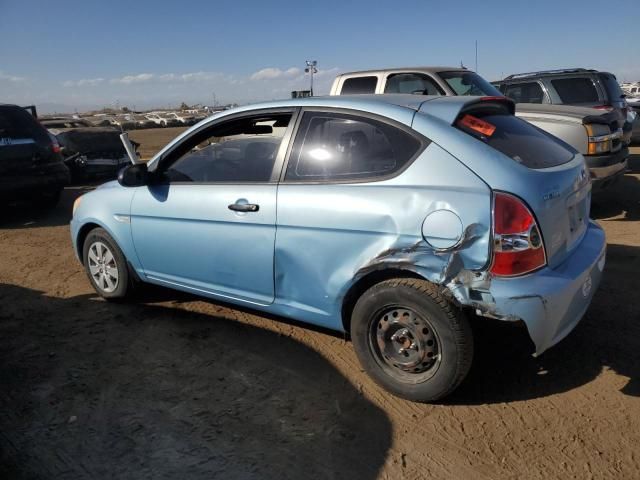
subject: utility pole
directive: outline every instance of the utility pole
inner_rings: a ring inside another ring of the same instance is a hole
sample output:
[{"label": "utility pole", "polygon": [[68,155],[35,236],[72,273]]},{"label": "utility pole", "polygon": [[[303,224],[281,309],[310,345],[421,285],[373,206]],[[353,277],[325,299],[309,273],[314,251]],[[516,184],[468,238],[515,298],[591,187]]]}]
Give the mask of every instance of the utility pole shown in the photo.
[{"label": "utility pole", "polygon": [[478,70],[478,43],[476,39],[475,41],[475,71],[477,74]]},{"label": "utility pole", "polygon": [[305,73],[309,73],[310,75],[310,96],[313,96],[313,78],[314,74],[318,72],[317,68],[317,61],[315,60],[307,60],[306,63]]}]

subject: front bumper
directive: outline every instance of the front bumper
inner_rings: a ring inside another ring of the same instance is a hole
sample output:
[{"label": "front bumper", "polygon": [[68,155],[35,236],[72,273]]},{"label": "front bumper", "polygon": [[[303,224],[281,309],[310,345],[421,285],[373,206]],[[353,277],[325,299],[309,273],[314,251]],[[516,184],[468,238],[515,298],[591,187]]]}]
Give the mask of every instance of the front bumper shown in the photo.
[{"label": "front bumper", "polygon": [[585,161],[589,168],[594,190],[597,190],[605,188],[621,175],[625,173],[628,167],[627,160],[629,153],[628,147],[624,146],[617,152],[604,155],[584,155]]},{"label": "front bumper", "polygon": [[581,319],[589,306],[601,279],[605,263],[606,241],[604,232],[595,222],[590,222],[584,237],[580,244],[562,264],[554,269],[548,267],[528,275],[516,278],[494,278],[491,283],[490,291],[495,303],[491,316],[507,320],[523,320],[536,347],[535,355],[539,355],[569,334]]}]

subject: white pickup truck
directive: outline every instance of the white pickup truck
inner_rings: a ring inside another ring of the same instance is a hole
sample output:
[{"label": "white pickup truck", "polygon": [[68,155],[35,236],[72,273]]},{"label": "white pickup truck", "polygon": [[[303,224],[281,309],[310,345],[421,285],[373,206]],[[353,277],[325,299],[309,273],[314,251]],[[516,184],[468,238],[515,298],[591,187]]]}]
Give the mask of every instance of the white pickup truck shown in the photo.
[{"label": "white pickup truck", "polygon": [[[605,188],[619,178],[627,169],[628,146],[622,142],[622,132],[613,114],[590,108],[559,105],[535,104],[516,104],[516,115],[564,141],[583,155],[591,173],[594,190]],[[333,82],[330,95],[365,94],[394,94],[403,93],[423,95],[438,95],[453,96],[458,95],[503,96],[496,88],[478,74],[465,68],[449,67],[409,67],[403,68],[350,72],[338,75]]]}]

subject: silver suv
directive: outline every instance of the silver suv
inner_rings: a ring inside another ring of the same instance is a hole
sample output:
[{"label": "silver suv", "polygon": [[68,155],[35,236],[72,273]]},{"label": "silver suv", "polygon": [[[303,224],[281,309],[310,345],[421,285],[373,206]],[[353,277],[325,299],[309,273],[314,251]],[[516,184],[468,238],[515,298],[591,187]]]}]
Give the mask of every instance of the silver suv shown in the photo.
[{"label": "silver suv", "polygon": [[629,143],[631,137],[632,125],[627,119],[628,107],[624,94],[613,74],[592,69],[575,68],[522,73],[510,75],[500,81],[492,82],[503,94],[518,103],[560,104],[589,107],[613,111],[617,113],[619,125],[623,130],[623,143]]}]

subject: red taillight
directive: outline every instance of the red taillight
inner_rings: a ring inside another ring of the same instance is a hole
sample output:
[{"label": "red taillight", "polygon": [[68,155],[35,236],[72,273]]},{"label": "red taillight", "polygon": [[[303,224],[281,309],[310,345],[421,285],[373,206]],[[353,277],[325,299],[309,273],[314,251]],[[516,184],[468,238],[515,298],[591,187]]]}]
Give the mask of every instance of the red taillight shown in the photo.
[{"label": "red taillight", "polygon": [[53,153],[60,153],[61,149],[61,147],[56,143],[52,143],[52,146],[51,146]]},{"label": "red taillight", "polygon": [[493,236],[493,260],[490,270],[492,274],[499,276],[516,276],[531,272],[546,265],[546,260],[542,238],[534,216],[524,202],[516,197],[509,194],[497,192],[494,197]]},{"label": "red taillight", "polygon": [[613,110],[613,107],[610,105],[598,105],[596,106],[591,107],[593,108],[602,110],[606,110],[609,111]]}]

